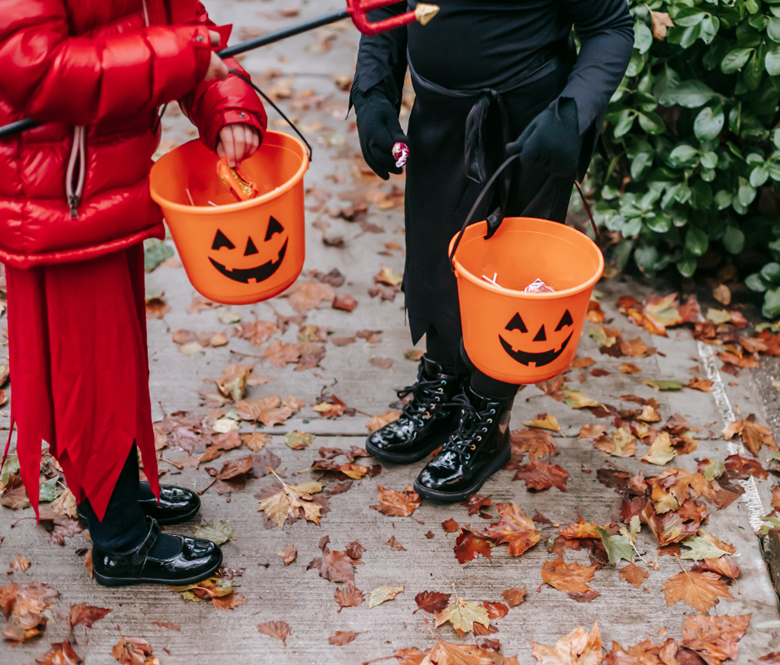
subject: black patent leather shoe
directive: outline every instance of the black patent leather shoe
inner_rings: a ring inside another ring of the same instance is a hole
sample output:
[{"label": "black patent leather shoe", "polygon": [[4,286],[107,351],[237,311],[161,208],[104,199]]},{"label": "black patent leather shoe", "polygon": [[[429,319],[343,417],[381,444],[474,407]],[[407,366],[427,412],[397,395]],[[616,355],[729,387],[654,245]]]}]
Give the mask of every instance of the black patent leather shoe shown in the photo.
[{"label": "black patent leather shoe", "polygon": [[97,546],[93,546],[92,554],[94,578],[103,586],[122,586],[141,583],[163,584],[175,586],[183,586],[196,583],[209,577],[218,570],[222,562],[222,553],[219,547],[212,541],[166,534],[166,536],[180,541],[180,548],[177,553],[166,558],[155,558],[150,553],[160,535],[159,526],[155,520],[148,518],[149,530],[144,541],[133,549],[123,552],[110,552],[100,550]]},{"label": "black patent leather shoe", "polygon": [[[199,512],[201,504],[199,496],[190,490],[174,486],[161,486],[159,505],[148,482],[141,482],[139,490],[139,503],[145,515],[154,519],[161,525],[174,525],[190,520]],[[79,519],[84,526],[88,527],[87,518],[79,506],[78,511]]]},{"label": "black patent leather shoe", "polygon": [[425,498],[443,502],[459,502],[478,491],[489,477],[509,461],[511,454],[509,431],[509,422],[514,399],[497,401],[481,397],[469,387],[454,399],[459,407],[459,422],[457,430],[444,444],[437,456],[422,470],[414,484],[415,491]]},{"label": "black patent leather shoe", "polygon": [[404,406],[400,417],[371,434],[366,441],[366,451],[381,461],[399,464],[409,464],[420,460],[442,445],[457,428],[459,405],[453,405],[452,400],[460,391],[461,383],[458,377],[443,372],[439,364],[423,356],[418,373],[417,383],[398,392],[399,399],[411,394],[412,400]]}]

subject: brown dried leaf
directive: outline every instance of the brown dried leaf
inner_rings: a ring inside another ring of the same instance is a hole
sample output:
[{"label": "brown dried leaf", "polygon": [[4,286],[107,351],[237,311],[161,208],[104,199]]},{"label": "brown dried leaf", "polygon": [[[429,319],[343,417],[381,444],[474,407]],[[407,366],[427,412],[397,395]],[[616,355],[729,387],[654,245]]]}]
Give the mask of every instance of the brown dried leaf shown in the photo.
[{"label": "brown dried leaf", "polygon": [[569,474],[566,470],[559,466],[548,462],[543,461],[541,462],[532,462],[528,464],[519,466],[513,480],[523,480],[529,490],[534,490],[539,491],[548,489],[554,485],[561,491],[566,492],[566,486]]},{"label": "brown dried leaf", "polygon": [[112,656],[122,665],[144,665],[151,659],[152,653],[152,648],[147,640],[140,638],[126,638],[122,636],[119,643],[115,644],[112,650]]},{"label": "brown dried leaf", "polygon": [[620,569],[619,574],[620,579],[627,581],[635,588],[639,588],[649,576],[649,574],[645,569],[638,566],[632,562]]},{"label": "brown dried leaf", "polygon": [[563,592],[570,593],[586,593],[593,589],[586,583],[593,579],[596,566],[583,566],[577,563],[567,564],[561,556],[554,560],[545,562],[542,569],[542,578],[544,582]]},{"label": "brown dried leaf", "polygon": [[290,544],[278,553],[278,555],[283,561],[286,566],[290,565],[296,558],[298,553],[296,548],[294,545]]},{"label": "brown dried leaf", "polygon": [[379,415],[371,418],[368,422],[366,426],[372,433],[378,430],[391,422],[395,421],[400,417],[401,413],[395,410],[391,410]]},{"label": "brown dried leaf", "polygon": [[413,612],[415,613],[420,610],[433,614],[444,610],[449,604],[449,600],[452,594],[448,594],[436,592],[424,591],[416,594],[415,601],[418,609]]},{"label": "brown dried leaf", "polygon": [[532,646],[534,656],[541,665],[600,665],[604,657],[602,649],[602,644],[597,623],[595,623],[590,633],[586,633],[582,626],[578,626],[567,635],[557,640],[555,647],[529,641]]},{"label": "brown dried leaf", "polygon": [[351,631],[335,631],[328,639],[329,644],[337,646],[343,646],[350,643],[355,640],[360,633]]},{"label": "brown dried leaf", "polygon": [[510,608],[518,605],[524,602],[527,592],[524,586],[517,588],[511,588],[504,591],[501,595],[506,601]]},{"label": "brown dried leaf", "polygon": [[690,615],[684,620],[682,626],[683,644],[698,653],[708,665],[719,665],[725,660],[738,660],[738,642],[744,635],[750,623],[751,614],[746,615],[732,616],[725,615],[717,616]]},{"label": "brown dried leaf", "polygon": [[362,591],[356,588],[351,584],[346,584],[336,589],[334,593],[335,600],[340,606],[339,612],[345,607],[352,607],[359,606],[364,600],[364,595]]},{"label": "brown dried leaf", "polygon": [[719,575],[711,572],[698,573],[694,572],[681,572],[672,577],[664,583],[664,592],[668,607],[682,600],[690,607],[701,612],[706,612],[718,602],[719,597],[732,598],[728,588]]},{"label": "brown dried leaf", "polygon": [[282,621],[270,621],[258,625],[258,631],[262,634],[267,635],[282,641],[284,646],[286,647],[286,640],[291,633],[291,629],[289,625]]},{"label": "brown dried leaf", "polygon": [[282,297],[287,297],[290,305],[295,311],[300,313],[319,308],[320,303],[324,301],[332,302],[335,297],[335,293],[334,289],[330,284],[326,284],[314,281],[307,282],[299,282],[295,284],[282,295]]},{"label": "brown dried leaf", "polygon": [[455,542],[454,551],[459,562],[462,564],[474,559],[481,555],[489,559],[491,558],[491,547],[489,541],[479,537],[467,527],[463,527]]},{"label": "brown dried leaf", "polygon": [[410,486],[400,492],[377,485],[378,489],[378,498],[379,504],[369,506],[373,509],[387,516],[410,516],[421,505],[422,499]]},{"label": "brown dried leaf", "polygon": [[496,508],[499,514],[500,521],[489,525],[480,535],[493,541],[496,546],[505,543],[509,543],[509,555],[514,556],[519,556],[535,545],[541,537],[533,522],[513,501],[507,504],[496,503]]},{"label": "brown dried leaf", "polygon": [[546,457],[557,455],[558,453],[556,444],[552,436],[549,432],[538,429],[527,428],[522,430],[514,430],[510,432],[510,439],[513,455],[522,458],[523,453],[528,452],[530,461],[533,462]]}]

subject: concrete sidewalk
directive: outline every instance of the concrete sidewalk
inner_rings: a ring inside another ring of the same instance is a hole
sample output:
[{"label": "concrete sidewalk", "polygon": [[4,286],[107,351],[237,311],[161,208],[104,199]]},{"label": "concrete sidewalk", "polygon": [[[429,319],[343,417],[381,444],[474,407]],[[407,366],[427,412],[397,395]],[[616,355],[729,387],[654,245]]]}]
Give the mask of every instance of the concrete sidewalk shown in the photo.
[{"label": "concrete sidewalk", "polygon": [[[461,506],[425,503],[410,517],[387,517],[369,507],[377,502],[377,485],[398,490],[410,485],[424,462],[407,467],[384,466],[378,476],[355,481],[350,491],[334,495],[320,527],[303,521],[281,528],[266,529],[254,494],[276,482],[272,476],[249,480],[245,488],[225,497],[210,489],[203,494],[202,520],[220,519],[234,528],[234,540],[223,546],[226,566],[246,571],[236,579],[246,604],[225,612],[206,602],[185,602],[172,589],[146,586],[105,590],[89,579],[78,550],[89,545],[84,533],[57,548],[32,520],[16,521],[33,513],[0,508],[0,561],[7,563],[19,553],[33,561],[27,573],[14,573],[12,581],[42,581],[61,592],[56,609],[63,618],[72,604],[83,602],[113,610],[85,634],[79,627],[77,651],[87,664],[110,663],[118,626],[124,636],[146,638],[163,664],[259,663],[355,665],[414,646],[427,650],[434,642],[413,599],[420,591],[450,592],[453,583],[464,600],[500,601],[504,589],[525,585],[528,598],[496,623],[503,653],[525,664],[535,663],[528,640],[549,645],[581,624],[588,631],[597,620],[607,651],[614,640],[627,647],[666,630],[668,636],[681,640],[680,624],[692,610],[682,602],[667,608],[662,586],[681,569],[673,556],[661,556],[642,589],[622,581],[613,565],[596,571],[592,586],[601,595],[583,604],[546,585],[537,594],[543,562],[554,559],[545,542],[559,533],[551,524],[540,524],[543,540],[521,557],[510,557],[504,546],[461,566],[452,551],[457,533],[446,534],[440,524],[449,519],[483,529],[488,523]],[[367,295],[382,265],[402,274],[404,254],[388,242],[403,246],[403,207],[392,189],[404,186],[401,178],[386,183],[366,175],[341,80],[353,71],[358,35],[351,27],[339,24],[248,55],[241,64],[270,90],[313,140],[315,157],[307,177],[307,269],[326,273],[336,267],[348,280],[336,293],[352,295],[359,304],[352,313],[324,307],[307,312],[305,324],[330,328],[333,337],[353,336],[361,330],[381,331],[377,345],[362,339],[341,348],[328,341],[326,355],[316,368],[299,372],[291,364],[281,370],[258,357],[275,340],[298,342],[297,324],[257,349],[218,318],[230,310],[247,322],[296,314],[284,297],[253,306],[212,309],[191,315],[186,309],[196,295],[181,267],[161,266],[148,276],[148,293],[161,293],[171,309],[163,318],[148,321],[155,421],[178,410],[207,414],[198,394],[231,363],[256,364],[254,373],[277,380],[249,389],[248,398],[291,395],[306,401],[306,407],[284,424],[262,430],[273,436],[266,448],[280,457],[289,483],[319,478],[308,470],[321,448],[362,446],[369,418],[389,410],[397,389],[413,382],[417,365],[403,356],[412,347],[404,319],[402,293],[391,302]],[[532,385],[523,389],[514,405],[512,428],[544,411],[558,418],[562,430],[555,440],[561,454],[552,460],[570,472],[567,493],[553,488],[534,494],[502,470],[479,492],[497,503],[516,502],[530,517],[537,511],[562,528],[579,518],[604,525],[620,513],[620,496],[597,481],[596,471],[613,463],[631,472],[657,475],[670,466],[696,472],[697,459],[723,460],[734,451],[719,433],[736,411],[778,428],[776,392],[761,372],[721,377],[706,345],[699,345],[687,329],[671,329],[667,338],[647,334],[616,311],[616,298],[627,293],[639,299],[666,292],[661,285],[618,278],[599,283],[608,327],[622,330],[624,339],[639,337],[659,352],[645,359],[604,356],[585,330],[577,353],[610,373],[602,378],[572,370],[566,382],[600,402],[621,406],[620,395],[631,394],[659,400],[662,423],[677,412],[714,437],[661,469],[634,458],[608,458],[588,441],[575,439],[582,425],[611,422],[554,400]],[[742,574],[711,614],[751,614],[751,627],[739,643],[739,663],[751,663],[780,645],[780,629],[756,627],[780,619],[780,612],[753,530],[758,512],[769,513],[771,479],[757,482],[752,526],[748,492],[721,512],[711,509],[705,529],[736,547]],[[205,2],[216,22],[237,24],[232,42],[338,8],[305,1],[298,17],[279,17],[290,4],[281,0]],[[336,586],[305,566],[321,554],[317,544],[326,534],[334,551],[357,539],[366,549],[354,577],[367,602],[340,610],[333,597]],[[50,622],[42,636],[16,648],[0,641],[0,663],[11,665],[31,663],[67,634],[65,619]],[[203,490],[212,480],[204,468],[248,455],[244,446],[198,469],[161,464],[163,482]],[[170,335],[179,330],[228,332],[229,344],[190,356],[182,354]],[[690,380],[693,370],[716,381],[716,391],[657,392],[642,380]],[[323,393],[334,394],[359,413],[329,421],[311,409]],[[164,121],[166,150],[193,137],[187,120],[170,110]],[[367,596],[381,584],[406,587],[396,599],[369,610]],[[293,629],[286,644],[258,632],[258,623],[283,620]],[[297,452],[286,447],[283,435],[293,429],[317,435],[313,445]],[[359,222],[348,222],[334,214],[367,198],[369,211]],[[656,539],[644,527],[637,548],[651,562],[655,556]],[[347,646],[330,646],[327,638],[336,630],[361,633]],[[291,543],[298,549],[297,559],[287,567],[276,554]],[[587,550],[565,552],[566,563],[589,564]],[[448,625],[435,631],[444,640],[468,643]],[[327,222],[326,238],[344,237],[341,248],[323,245],[321,222]],[[618,366],[627,360],[642,368],[639,374],[620,374]],[[393,358],[389,370],[369,364],[371,358]],[[186,454],[169,447],[163,455],[175,463]],[[0,424],[8,427],[8,405],[1,410]],[[393,537],[406,549],[398,551],[385,544]],[[163,628],[152,622],[179,624],[180,631]],[[190,535],[190,524],[169,529]]]}]

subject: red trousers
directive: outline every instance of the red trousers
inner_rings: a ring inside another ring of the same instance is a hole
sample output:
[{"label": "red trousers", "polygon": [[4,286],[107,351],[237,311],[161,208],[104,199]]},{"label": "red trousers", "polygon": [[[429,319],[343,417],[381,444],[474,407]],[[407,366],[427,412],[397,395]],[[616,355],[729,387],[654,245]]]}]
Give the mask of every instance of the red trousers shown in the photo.
[{"label": "red trousers", "polygon": [[23,481],[33,507],[38,510],[41,447],[44,440],[63,469],[69,487],[79,503],[87,498],[101,521],[118,476],[135,441],[139,447],[146,474],[156,495],[159,489],[151,413],[145,307],[143,247],[139,244],[129,249],[92,260],[23,270],[6,267],[8,306],[10,369],[12,385],[11,416],[17,425],[17,449]]}]

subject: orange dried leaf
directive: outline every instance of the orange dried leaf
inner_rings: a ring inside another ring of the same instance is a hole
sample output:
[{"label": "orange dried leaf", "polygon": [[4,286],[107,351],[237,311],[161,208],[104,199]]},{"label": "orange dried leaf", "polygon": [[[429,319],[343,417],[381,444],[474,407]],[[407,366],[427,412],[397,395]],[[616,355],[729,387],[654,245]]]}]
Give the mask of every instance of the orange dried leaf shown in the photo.
[{"label": "orange dried leaf", "polygon": [[715,605],[720,597],[727,598],[732,598],[728,588],[719,575],[711,572],[698,573],[694,572],[681,572],[672,577],[664,583],[664,591],[667,606],[670,606],[682,600],[690,607],[701,612],[706,612]]}]

